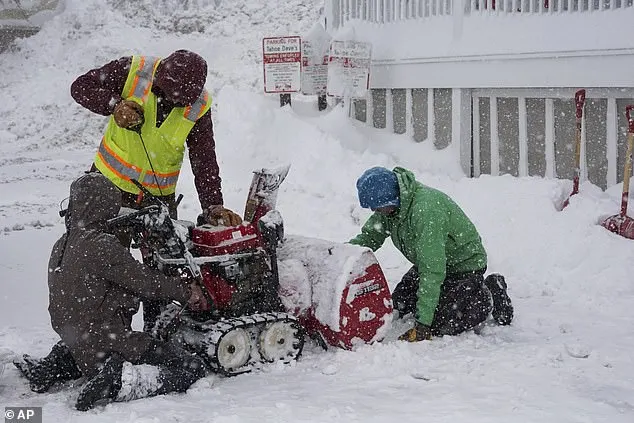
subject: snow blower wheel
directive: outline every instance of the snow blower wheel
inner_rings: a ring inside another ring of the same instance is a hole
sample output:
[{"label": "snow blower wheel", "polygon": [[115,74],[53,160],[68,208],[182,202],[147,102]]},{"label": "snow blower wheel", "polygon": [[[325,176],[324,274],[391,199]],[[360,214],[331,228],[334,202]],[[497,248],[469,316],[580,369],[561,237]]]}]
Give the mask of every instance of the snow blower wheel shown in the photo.
[{"label": "snow blower wheel", "polygon": [[244,366],[248,363],[251,353],[251,341],[249,333],[245,329],[239,328],[235,328],[223,336],[217,345],[216,356],[220,368],[229,370],[238,369]]},{"label": "snow blower wheel", "polygon": [[289,321],[278,321],[267,325],[261,332],[258,345],[260,354],[265,361],[269,362],[273,362],[281,360],[296,359],[301,352],[303,345],[303,337],[300,333],[301,329],[296,322],[288,320]]}]

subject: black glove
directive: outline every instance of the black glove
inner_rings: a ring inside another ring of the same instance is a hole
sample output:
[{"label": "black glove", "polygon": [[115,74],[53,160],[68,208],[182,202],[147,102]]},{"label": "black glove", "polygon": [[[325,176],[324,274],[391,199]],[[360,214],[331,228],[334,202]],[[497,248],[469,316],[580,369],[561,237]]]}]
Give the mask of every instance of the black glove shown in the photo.
[{"label": "black glove", "polygon": [[397,339],[410,342],[416,342],[426,340],[431,340],[432,336],[431,328],[429,326],[421,324],[417,322],[414,328],[410,329]]}]

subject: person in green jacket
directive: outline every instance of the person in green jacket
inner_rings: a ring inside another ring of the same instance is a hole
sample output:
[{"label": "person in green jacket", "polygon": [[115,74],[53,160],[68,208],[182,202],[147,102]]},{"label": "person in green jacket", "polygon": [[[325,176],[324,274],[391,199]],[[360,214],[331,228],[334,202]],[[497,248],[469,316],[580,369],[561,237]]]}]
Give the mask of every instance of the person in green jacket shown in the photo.
[{"label": "person in green jacket", "polygon": [[513,307],[506,291],[506,283],[502,275],[493,274],[484,279],[487,266],[487,255],[475,226],[458,205],[447,195],[417,181],[411,171],[398,167],[391,170],[381,167],[374,167],[365,171],[356,182],[361,207],[370,209],[374,212],[362,228],[362,232],[348,242],[352,244],[368,247],[375,251],[382,246],[387,237],[391,237],[394,245],[413,265],[396,287],[392,295],[394,306],[401,317],[410,313],[415,315],[416,325],[399,339],[418,341],[436,336],[455,335],[478,326],[486,320],[490,312],[499,325],[509,325],[513,317]]}]

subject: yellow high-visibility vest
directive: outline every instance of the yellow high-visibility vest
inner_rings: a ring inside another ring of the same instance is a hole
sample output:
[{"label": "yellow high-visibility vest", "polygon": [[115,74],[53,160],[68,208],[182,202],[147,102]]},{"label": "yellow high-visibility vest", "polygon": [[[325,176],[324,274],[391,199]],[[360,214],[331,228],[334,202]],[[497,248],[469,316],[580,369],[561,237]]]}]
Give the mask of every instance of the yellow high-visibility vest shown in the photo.
[{"label": "yellow high-visibility vest", "polygon": [[94,161],[96,168],[122,190],[136,194],[140,189],[130,181],[135,178],[153,195],[166,195],[175,193],[177,181],[183,161],[186,139],[196,121],[210,109],[212,100],[205,89],[191,106],[174,108],[159,128],[156,127],[157,107],[157,98],[151,91],[154,74],[161,58],[142,56],[133,56],[130,70],[122,94],[123,99],[132,100],[143,106],[145,119],[141,132],[147,153],[138,133],[118,127],[112,115]]}]

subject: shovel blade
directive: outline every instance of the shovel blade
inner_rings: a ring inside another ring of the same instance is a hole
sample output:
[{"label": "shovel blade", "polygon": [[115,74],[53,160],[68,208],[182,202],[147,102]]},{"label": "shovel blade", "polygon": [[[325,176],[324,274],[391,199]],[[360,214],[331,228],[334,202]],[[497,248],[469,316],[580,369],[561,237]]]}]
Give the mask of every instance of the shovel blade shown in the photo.
[{"label": "shovel blade", "polygon": [[629,239],[634,239],[634,219],[626,215],[625,216],[620,215],[616,215],[608,217],[600,224],[608,230],[614,233]]}]

